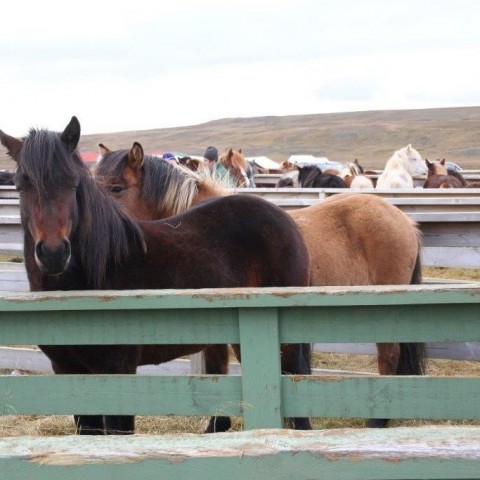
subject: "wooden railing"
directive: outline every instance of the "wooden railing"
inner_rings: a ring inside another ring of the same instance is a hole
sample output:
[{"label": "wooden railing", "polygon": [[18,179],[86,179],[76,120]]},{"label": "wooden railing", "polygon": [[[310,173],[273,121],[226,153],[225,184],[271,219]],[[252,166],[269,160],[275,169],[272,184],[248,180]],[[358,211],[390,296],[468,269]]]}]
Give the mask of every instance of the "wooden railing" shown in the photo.
[{"label": "wooden railing", "polygon": [[[238,189],[240,193],[255,194],[275,203],[286,210],[303,207],[320,202],[332,195],[343,193],[371,193],[381,196],[396,205],[410,217],[419,223],[423,237],[423,251],[422,260],[424,265],[431,266],[470,268],[480,268],[480,189],[446,189],[374,190],[310,189],[288,189],[256,188],[254,189]],[[23,245],[22,229],[20,222],[18,199],[12,197],[18,193],[11,187],[0,187],[0,250],[17,252],[21,252]]]},{"label": "wooden railing", "polygon": [[62,292],[3,294],[0,298],[0,330],[3,344],[11,345],[227,343],[241,343],[243,376],[144,376],[114,375],[0,376],[0,395],[3,415],[62,414],[214,415],[218,414],[243,415],[246,432],[216,435],[146,436],[103,438],[74,437],[40,438],[0,438],[0,470],[6,479],[152,478],[211,478],[213,470],[229,478],[416,479],[476,479],[480,470],[480,426],[405,427],[388,430],[343,429],[300,433],[281,430],[284,417],[420,418],[434,420],[479,420],[480,377],[385,377],[377,375],[346,377],[281,376],[279,348],[280,343],[319,342],[432,342],[480,340],[480,287],[476,285],[431,286],[410,287],[221,289],[179,291],[85,292]]}]

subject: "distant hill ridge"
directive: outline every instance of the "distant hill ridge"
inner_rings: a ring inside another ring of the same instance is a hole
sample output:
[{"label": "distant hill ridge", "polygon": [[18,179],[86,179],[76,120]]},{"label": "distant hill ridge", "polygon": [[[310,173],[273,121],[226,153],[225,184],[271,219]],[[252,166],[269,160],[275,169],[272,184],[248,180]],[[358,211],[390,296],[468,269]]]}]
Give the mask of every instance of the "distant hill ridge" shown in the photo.
[{"label": "distant hill ridge", "polygon": [[[231,147],[241,148],[248,157],[264,155],[280,162],[286,159],[292,154],[310,154],[344,162],[357,158],[365,168],[382,168],[393,152],[409,143],[420,152],[422,156],[430,159],[443,158],[457,163],[466,168],[480,168],[480,107],[458,107],[433,109],[373,111],[342,113],[242,118],[228,118],[190,126],[137,131],[86,135],[82,136],[80,146],[81,152],[92,152],[97,150],[98,143],[103,143],[112,149],[129,148],[135,140],[140,142],[147,151],[178,151],[201,156],[208,145],[215,145],[221,151]],[[0,168],[15,168],[2,149],[0,156]],[[8,133],[8,123],[1,127]]]}]

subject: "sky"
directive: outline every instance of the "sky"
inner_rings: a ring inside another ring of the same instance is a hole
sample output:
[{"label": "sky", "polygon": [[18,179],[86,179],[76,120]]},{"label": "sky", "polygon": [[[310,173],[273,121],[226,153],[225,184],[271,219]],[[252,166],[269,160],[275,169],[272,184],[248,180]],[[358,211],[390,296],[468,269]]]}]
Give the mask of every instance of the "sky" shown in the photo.
[{"label": "sky", "polygon": [[192,125],[222,118],[325,113],[372,110],[480,106],[480,0],[245,0],[239,1],[217,0],[132,0],[67,2],[60,0],[2,2],[0,37],[0,129],[11,135],[22,136],[32,127],[63,130],[73,114],[78,117],[84,134],[117,132]]}]

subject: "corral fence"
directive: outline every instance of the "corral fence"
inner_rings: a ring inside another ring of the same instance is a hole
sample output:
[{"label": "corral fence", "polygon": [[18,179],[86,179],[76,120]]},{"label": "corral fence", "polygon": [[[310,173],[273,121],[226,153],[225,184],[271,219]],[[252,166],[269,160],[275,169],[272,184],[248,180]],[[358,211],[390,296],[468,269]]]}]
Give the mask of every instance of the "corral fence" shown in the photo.
[{"label": "corral fence", "polygon": [[377,375],[333,377],[281,375],[279,347],[281,343],[320,342],[463,342],[480,340],[480,286],[474,285],[387,287],[351,287],[182,290],[13,293],[0,296],[2,343],[9,345],[38,344],[52,345],[127,344],[240,343],[242,354],[242,375],[224,376],[41,375],[0,376],[0,393],[3,415],[111,414],[162,415],[242,415],[245,431],[222,434],[115,437],[28,437],[0,438],[0,470],[4,479],[56,479],[211,478],[219,475],[234,479],[433,479],[474,479],[480,471],[480,426],[471,425],[443,425],[372,430],[357,428],[295,432],[283,429],[283,417],[385,418],[470,421],[479,419],[480,377],[386,377]]},{"label": "corral fence", "polygon": [[[275,187],[278,181],[284,174],[278,173],[268,173],[266,174],[256,174],[254,178],[256,186],[261,187]],[[480,181],[480,170],[467,170],[462,172],[462,175],[467,182],[475,182]],[[413,181],[414,187],[422,187],[426,180],[426,176],[421,176],[419,177],[413,177]],[[382,170],[378,170],[373,174],[367,174],[366,176],[374,180],[378,179],[382,172]]]},{"label": "corral fence", "polygon": [[[396,205],[412,218],[419,223],[423,238],[423,253],[422,260],[424,265],[458,267],[480,267],[480,189],[416,189],[387,190],[297,189],[254,188],[256,189],[238,189],[242,193],[259,195],[285,209],[299,208],[320,202],[333,195],[340,193],[373,193],[382,197]],[[14,187],[0,187],[0,249],[18,252],[24,248],[20,222],[18,193]],[[0,367],[41,371],[50,370],[50,365],[41,352],[0,347]],[[475,343],[457,343],[431,344],[428,350],[429,356],[436,358],[449,358],[471,360],[480,360],[480,346]],[[28,291],[28,284],[23,264],[3,263],[0,267],[0,290]],[[373,345],[327,345],[316,345],[317,351],[348,353],[371,354],[376,351]],[[194,356],[192,364],[185,361],[161,367],[174,372],[189,370],[196,372],[202,371],[201,356]],[[145,367],[141,370],[149,373],[153,368]],[[234,372],[238,370],[238,366],[233,365]]]}]

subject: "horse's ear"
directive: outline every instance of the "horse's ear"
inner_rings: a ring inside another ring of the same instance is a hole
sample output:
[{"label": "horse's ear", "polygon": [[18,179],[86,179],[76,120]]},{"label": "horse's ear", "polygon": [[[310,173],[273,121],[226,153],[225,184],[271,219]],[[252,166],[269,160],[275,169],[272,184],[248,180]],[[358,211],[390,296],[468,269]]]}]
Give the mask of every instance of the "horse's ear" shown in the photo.
[{"label": "horse's ear", "polygon": [[242,150],[243,149],[239,148],[238,153],[241,154],[242,154]]},{"label": "horse's ear", "polygon": [[77,148],[80,138],[80,124],[77,117],[73,116],[70,121],[61,135],[61,139],[63,143],[67,146],[68,150],[72,152]]},{"label": "horse's ear", "polygon": [[101,142],[99,145],[98,143],[99,151],[99,152],[101,156],[105,156],[107,154],[111,152],[111,150],[103,144]]},{"label": "horse's ear", "polygon": [[440,163],[443,167],[445,164],[445,158],[444,158],[442,159],[441,159]]},{"label": "horse's ear", "polygon": [[23,143],[22,141],[6,134],[0,130],[0,140],[3,146],[7,147],[7,153],[13,160],[18,161],[18,155],[22,147]]},{"label": "horse's ear", "polygon": [[408,143],[407,148],[406,150],[408,154],[410,154],[412,150],[412,147],[410,143],[409,145]]},{"label": "horse's ear", "polygon": [[433,162],[431,162],[426,158],[425,157],[425,162],[427,166],[428,167],[433,166]]},{"label": "horse's ear", "polygon": [[134,169],[139,169],[143,166],[144,158],[144,152],[143,148],[140,143],[134,142],[132,147],[128,154],[128,162],[130,167]]}]

